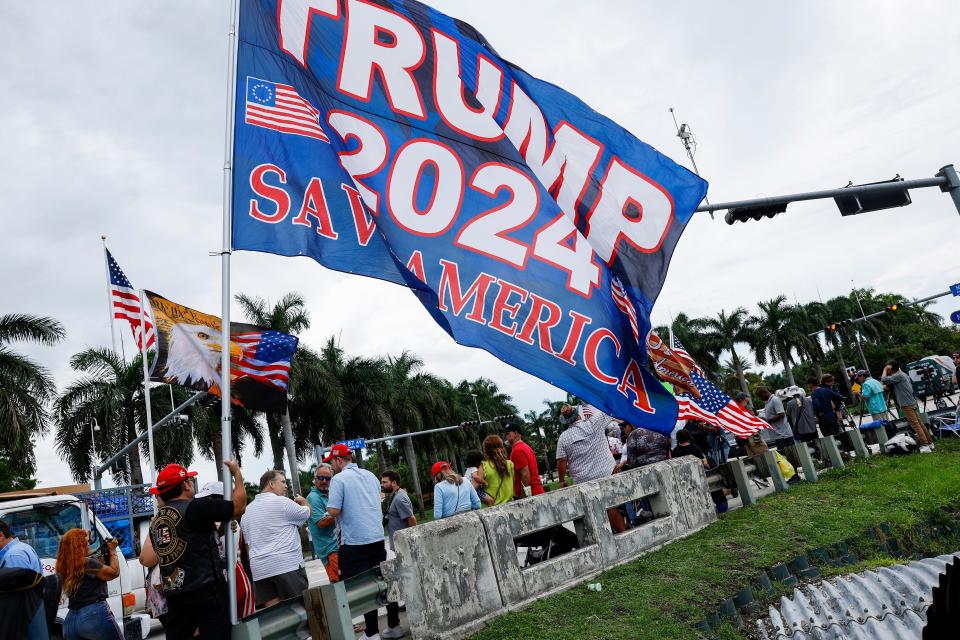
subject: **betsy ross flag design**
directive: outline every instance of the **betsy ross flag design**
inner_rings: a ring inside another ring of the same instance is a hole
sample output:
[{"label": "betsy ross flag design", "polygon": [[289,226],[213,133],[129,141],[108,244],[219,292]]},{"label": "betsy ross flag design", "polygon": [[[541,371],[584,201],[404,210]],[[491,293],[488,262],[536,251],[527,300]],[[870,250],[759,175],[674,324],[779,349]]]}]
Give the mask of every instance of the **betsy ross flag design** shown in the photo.
[{"label": "betsy ross flag design", "polygon": [[700,393],[700,399],[695,399],[690,393],[682,393],[677,396],[679,410],[677,419],[701,420],[718,426],[740,437],[747,437],[764,428],[769,428],[768,424],[748,410],[743,408],[715,385],[705,378],[701,370],[676,338],[671,337],[671,347],[673,352],[693,364],[691,378]]},{"label": "betsy ross flag design", "polygon": [[298,343],[297,337],[273,330],[266,330],[261,332],[232,333],[231,339],[241,347],[244,357],[238,362],[232,363],[233,377],[248,376],[284,389],[288,389],[291,361]]},{"label": "betsy ross flag design", "polygon": [[[141,301],[134,288],[109,251],[105,249],[108,261],[110,282],[111,300],[115,318],[129,321],[138,348],[143,349],[141,337],[141,318],[142,308]],[[155,342],[155,331],[148,314],[144,319],[147,337],[146,348],[154,347]]]},{"label": "betsy ross flag design", "polygon": [[245,123],[274,130],[283,133],[299,135],[330,142],[319,123],[320,112],[296,92],[293,86],[268,81],[248,76],[246,98]]}]

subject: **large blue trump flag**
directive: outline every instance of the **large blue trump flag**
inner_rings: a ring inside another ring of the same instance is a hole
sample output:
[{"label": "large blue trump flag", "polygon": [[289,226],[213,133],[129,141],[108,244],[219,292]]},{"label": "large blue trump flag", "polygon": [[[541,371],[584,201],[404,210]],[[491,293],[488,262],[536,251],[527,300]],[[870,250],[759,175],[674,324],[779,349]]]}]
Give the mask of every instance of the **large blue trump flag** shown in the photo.
[{"label": "large blue trump flag", "polygon": [[411,288],[435,320],[459,343],[485,349],[504,361],[575,394],[612,414],[666,432],[674,427],[677,403],[646,369],[645,337],[650,327],[649,314],[663,283],[673,248],[706,190],[706,183],[595,111],[578,98],[502,59],[473,27],[412,0],[241,0],[237,80],[233,199],[233,248],[310,257],[330,268],[388,280]]}]

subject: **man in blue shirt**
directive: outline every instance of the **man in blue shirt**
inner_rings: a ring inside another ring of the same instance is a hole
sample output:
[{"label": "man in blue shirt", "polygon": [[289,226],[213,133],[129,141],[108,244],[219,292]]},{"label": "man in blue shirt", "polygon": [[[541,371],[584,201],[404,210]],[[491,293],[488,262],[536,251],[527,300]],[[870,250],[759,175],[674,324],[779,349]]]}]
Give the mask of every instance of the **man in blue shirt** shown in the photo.
[{"label": "man in blue shirt", "polygon": [[314,485],[306,498],[311,508],[311,513],[308,520],[311,539],[315,556],[323,562],[328,578],[331,583],[339,581],[339,565],[337,535],[337,529],[334,517],[327,515],[328,495],[331,480],[334,474],[331,465],[322,462],[314,472]]},{"label": "man in blue shirt", "polygon": [[[42,576],[43,572],[42,566],[36,552],[32,547],[13,536],[10,526],[4,521],[0,519],[0,568],[15,568],[26,569],[34,571]],[[45,610],[41,600],[27,628],[26,639],[31,640],[46,640],[49,636],[46,623]]]},{"label": "man in blue shirt", "polygon": [[834,378],[831,374],[826,374],[822,378],[818,387],[813,391],[812,396],[814,408],[820,428],[821,433],[825,436],[836,435],[841,431],[840,422],[840,414],[844,400],[843,396],[833,390]]},{"label": "man in blue shirt", "polygon": [[[379,479],[371,472],[360,468],[352,462],[352,452],[346,445],[336,443],[323,461],[330,464],[335,474],[330,483],[327,513],[338,520],[340,535],[339,558],[341,579],[345,580],[377,566],[387,558],[381,504],[381,485]],[[391,602],[386,605],[388,627],[381,635],[379,628],[377,609],[364,613],[365,633],[360,637],[370,640],[401,638],[407,633],[400,625],[398,602]]]}]

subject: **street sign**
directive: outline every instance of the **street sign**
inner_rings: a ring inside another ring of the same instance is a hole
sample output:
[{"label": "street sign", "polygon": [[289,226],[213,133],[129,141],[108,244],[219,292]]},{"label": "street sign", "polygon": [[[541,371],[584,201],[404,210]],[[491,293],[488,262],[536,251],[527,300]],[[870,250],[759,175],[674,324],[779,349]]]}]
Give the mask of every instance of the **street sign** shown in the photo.
[{"label": "street sign", "polygon": [[950,290],[954,297],[955,296],[960,296],[960,283],[958,283],[950,286]]},{"label": "street sign", "polygon": [[339,442],[338,444],[343,444],[352,450],[365,449],[365,438],[357,438],[355,439],[347,440]]},{"label": "street sign", "polygon": [[950,317],[952,321],[956,324],[960,324],[960,310],[953,312]]}]

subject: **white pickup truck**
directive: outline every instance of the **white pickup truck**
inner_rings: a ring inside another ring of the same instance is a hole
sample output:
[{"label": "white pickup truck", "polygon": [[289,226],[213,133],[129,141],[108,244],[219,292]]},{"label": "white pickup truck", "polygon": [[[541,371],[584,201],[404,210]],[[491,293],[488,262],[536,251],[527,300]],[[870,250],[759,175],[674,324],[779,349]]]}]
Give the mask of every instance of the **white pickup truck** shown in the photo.
[{"label": "white pickup truck", "polygon": [[[83,501],[73,495],[55,495],[0,502],[0,517],[10,525],[15,536],[35,549],[40,559],[45,575],[53,574],[56,569],[56,559],[60,538],[68,529],[81,528],[91,532],[91,553],[99,556],[105,540],[111,537],[109,531],[88,509]],[[146,639],[150,631],[150,616],[144,612],[145,595],[143,571],[137,559],[126,560],[121,556],[119,576],[108,583],[108,603],[114,615],[126,633],[139,626],[141,640]],[[62,625],[67,612],[67,598],[62,594],[56,620],[58,625]]]}]

